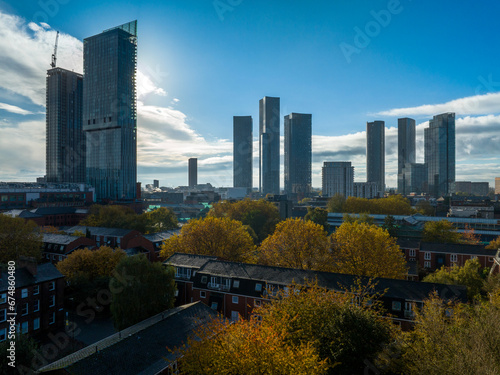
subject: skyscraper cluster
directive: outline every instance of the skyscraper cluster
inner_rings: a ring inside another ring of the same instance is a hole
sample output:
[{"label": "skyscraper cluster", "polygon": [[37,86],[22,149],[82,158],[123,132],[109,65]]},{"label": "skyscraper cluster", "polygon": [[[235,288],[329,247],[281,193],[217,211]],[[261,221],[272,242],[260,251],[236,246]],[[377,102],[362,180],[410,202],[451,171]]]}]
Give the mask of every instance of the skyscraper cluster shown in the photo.
[{"label": "skyscraper cluster", "polygon": [[55,182],[85,182],[94,187],[97,199],[128,200],[136,198],[137,164],[137,118],[136,95],[137,45],[137,20],[108,30],[84,40],[84,76],[63,69],[54,67],[48,71],[47,82],[47,180]]}]

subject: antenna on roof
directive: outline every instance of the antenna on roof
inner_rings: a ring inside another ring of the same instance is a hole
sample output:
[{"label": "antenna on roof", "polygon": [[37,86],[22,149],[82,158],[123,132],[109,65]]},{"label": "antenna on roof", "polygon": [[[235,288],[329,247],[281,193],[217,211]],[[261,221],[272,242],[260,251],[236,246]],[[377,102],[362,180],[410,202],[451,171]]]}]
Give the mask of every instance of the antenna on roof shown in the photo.
[{"label": "antenna on roof", "polygon": [[54,68],[56,67],[57,51],[58,39],[59,35],[59,31],[57,31],[55,43],[54,52],[52,55],[52,61],[50,65]]}]

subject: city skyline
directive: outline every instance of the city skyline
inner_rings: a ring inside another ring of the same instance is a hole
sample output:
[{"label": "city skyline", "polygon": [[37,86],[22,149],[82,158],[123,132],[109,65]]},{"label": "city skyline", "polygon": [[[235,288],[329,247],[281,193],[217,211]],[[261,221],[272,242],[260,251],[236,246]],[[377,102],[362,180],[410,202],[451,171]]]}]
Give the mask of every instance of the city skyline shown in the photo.
[{"label": "city skyline", "polygon": [[[474,13],[492,13],[500,6],[490,1],[471,10],[445,2],[433,6],[402,1],[387,26],[379,25],[380,31],[362,48],[355,43],[356,27],[364,33],[365,27],[376,19],[373,15],[387,10],[388,2],[361,2],[358,6],[320,2],[315,5],[243,3],[220,17],[212,4],[200,4],[195,13],[192,6],[176,4],[161,5],[160,9],[132,2],[129,8],[114,3],[99,5],[100,12],[89,14],[81,5],[68,7],[56,1],[59,8],[51,13],[37,5],[0,3],[2,41],[0,45],[5,61],[0,68],[3,80],[0,84],[0,158],[10,162],[0,170],[0,181],[26,181],[45,175],[45,77],[54,45],[56,30],[60,30],[58,67],[82,73],[82,40],[112,26],[138,18],[141,26],[138,78],[138,180],[146,184],[155,179],[161,180],[163,186],[182,186],[186,180],[185,159],[194,154],[198,157],[200,183],[209,182],[218,186],[232,186],[232,117],[236,115],[258,116],[257,100],[266,95],[281,97],[281,117],[291,112],[312,113],[315,119],[312,140],[313,155],[312,186],[321,187],[321,166],[324,161],[350,160],[356,168],[356,181],[366,181],[365,158],[366,135],[363,125],[374,120],[386,121],[386,186],[395,187],[397,183],[397,117],[413,117],[416,121],[417,163],[423,163],[423,130],[435,114],[456,111],[457,173],[456,180],[488,181],[493,186],[494,177],[500,174],[500,164],[496,146],[500,128],[499,71],[493,63],[497,52],[488,47],[494,40],[491,30],[473,18]],[[283,11],[295,21],[285,25],[266,25],[264,30],[250,33],[245,23],[262,22],[268,15]],[[411,25],[415,26],[424,13],[432,27],[415,35],[401,34]],[[253,186],[258,188],[258,132],[254,123]],[[452,66],[430,56],[442,48],[444,42],[451,51]],[[430,21],[450,12],[444,22],[451,31],[434,38],[438,25]],[[360,51],[353,53],[348,63],[341,47],[344,42]],[[466,32],[455,25],[469,19],[476,27]],[[418,55],[412,49],[418,43],[426,43],[426,53]],[[280,186],[284,183],[284,148],[282,144]],[[322,32],[305,31],[314,23],[321,25]],[[307,54],[311,59],[301,60],[290,59],[298,53]],[[481,35],[484,39],[475,49],[476,38],[472,35]],[[473,65],[465,54],[464,50],[474,54]],[[194,61],[202,61],[212,70],[204,69]],[[225,101],[211,99],[225,94]],[[23,135],[29,130],[32,135],[28,140]],[[294,50],[292,55],[284,54],[287,49]],[[386,59],[392,55],[398,64]],[[159,26],[169,23],[168,31]],[[91,0],[86,6],[98,6]],[[161,14],[161,24],[155,12]]]}]

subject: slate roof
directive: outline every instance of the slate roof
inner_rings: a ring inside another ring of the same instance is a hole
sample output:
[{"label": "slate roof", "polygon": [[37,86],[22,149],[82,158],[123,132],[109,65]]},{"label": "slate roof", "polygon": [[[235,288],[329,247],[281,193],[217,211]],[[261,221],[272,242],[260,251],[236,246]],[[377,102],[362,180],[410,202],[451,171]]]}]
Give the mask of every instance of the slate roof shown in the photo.
[{"label": "slate roof", "polygon": [[73,214],[77,211],[75,207],[66,207],[62,206],[64,207],[40,207],[30,211],[32,212],[41,215],[54,215],[69,214]]},{"label": "slate roof", "polygon": [[401,247],[399,248],[410,249],[419,249],[420,247],[420,241],[415,240],[411,240],[398,238],[397,241],[397,245]]},{"label": "slate roof", "polygon": [[91,374],[96,375],[117,375],[156,374],[168,366],[176,357],[175,353],[170,353],[167,349],[181,346],[195,329],[217,316],[216,312],[199,301],[172,309],[156,315],[137,324],[78,351],[38,370],[42,373],[65,373],[75,375]]},{"label": "slate roof", "polygon": [[[300,284],[306,281],[317,281],[319,286],[337,290],[349,290],[359,279],[365,285],[370,278],[354,275],[304,270],[260,265],[210,260],[196,272],[196,279],[204,274],[232,278],[248,279],[286,286],[294,283]],[[376,282],[375,292],[382,292],[386,290],[385,297],[416,301],[423,301],[435,290],[442,299],[457,299],[466,303],[466,288],[461,286],[382,278],[374,278],[372,282]]]},{"label": "slate roof", "polygon": [[44,233],[43,236],[42,241],[45,243],[57,244],[62,245],[67,245],[74,241],[78,239],[79,237],[72,236],[70,235],[60,234]]},{"label": "slate roof", "polygon": [[485,249],[484,245],[459,244],[439,243],[432,243],[422,242],[420,249],[421,251],[425,251],[443,253],[469,254],[478,255],[495,256],[497,251],[493,249]]},{"label": "slate roof", "polygon": [[[16,284],[16,288],[20,288],[41,283],[44,282],[58,279],[64,277],[57,269],[52,263],[45,263],[37,266],[37,274],[38,275],[34,276],[25,268],[16,269],[15,274]],[[3,269],[0,278],[0,292],[6,291],[8,288],[8,275]]]},{"label": "slate roof", "polygon": [[217,257],[213,256],[198,255],[192,254],[175,253],[162,263],[164,264],[174,266],[190,268],[200,268],[210,260],[217,260]]},{"label": "slate roof", "polygon": [[180,230],[180,227],[179,229],[175,229],[170,231],[167,231],[144,235],[145,238],[152,242],[161,242],[169,238],[175,234],[179,234]]},{"label": "slate roof", "polygon": [[84,226],[74,226],[74,227],[63,229],[67,233],[74,233],[75,231],[79,231],[85,234],[87,229],[89,230],[92,236],[97,236],[118,237],[122,237],[126,235],[132,231],[131,229],[113,228],[96,227]]}]

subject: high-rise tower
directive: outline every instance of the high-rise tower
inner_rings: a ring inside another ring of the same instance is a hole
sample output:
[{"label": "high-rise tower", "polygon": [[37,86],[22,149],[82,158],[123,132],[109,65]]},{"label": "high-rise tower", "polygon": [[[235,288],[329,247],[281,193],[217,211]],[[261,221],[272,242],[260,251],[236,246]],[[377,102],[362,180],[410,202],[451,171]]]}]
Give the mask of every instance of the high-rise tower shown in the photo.
[{"label": "high-rise tower", "polygon": [[280,98],[276,97],[266,97],[259,101],[259,186],[261,194],[280,194]]},{"label": "high-rise tower", "polygon": [[134,199],[136,195],[137,167],[137,119],[136,96],[137,36],[137,20],[108,30],[97,35],[84,39],[83,118],[83,128],[86,133],[87,157],[86,156],[87,182],[96,189],[97,199]]},{"label": "high-rise tower", "polygon": [[253,121],[251,116],[233,116],[233,187],[243,187],[248,189],[252,189],[253,183]]},{"label": "high-rise tower", "polygon": [[373,122],[367,122],[367,156],[366,154],[367,162],[367,182],[375,182],[378,186],[379,196],[382,197],[385,191],[385,125],[384,121],[375,121]]},{"label": "high-rise tower", "polygon": [[415,130],[415,120],[408,118],[400,118],[398,121],[398,193],[405,195],[409,195],[410,191],[406,191],[405,187],[408,185],[405,182],[406,178],[404,171],[405,165],[408,163],[414,164],[416,159],[415,147],[416,143]]},{"label": "high-rise tower", "polygon": [[189,159],[188,160],[188,183],[189,187],[193,188],[194,187],[198,184],[197,178],[198,174],[197,167],[197,158],[191,158]]},{"label": "high-rise tower", "polygon": [[284,117],[284,182],[286,195],[295,195],[299,198],[302,198],[310,193],[311,187],[311,177],[312,145],[311,141],[312,133],[312,114],[292,113]]}]

